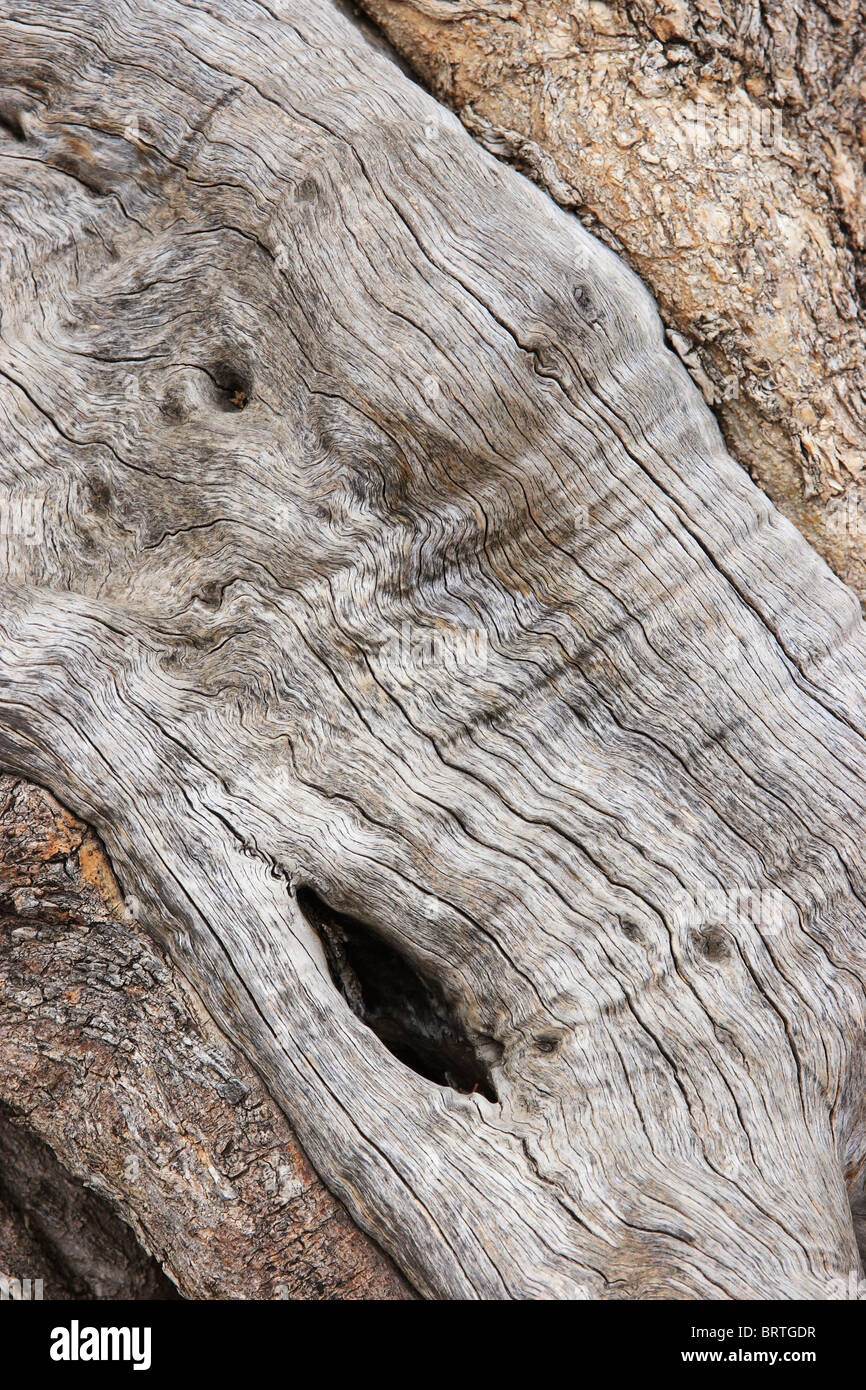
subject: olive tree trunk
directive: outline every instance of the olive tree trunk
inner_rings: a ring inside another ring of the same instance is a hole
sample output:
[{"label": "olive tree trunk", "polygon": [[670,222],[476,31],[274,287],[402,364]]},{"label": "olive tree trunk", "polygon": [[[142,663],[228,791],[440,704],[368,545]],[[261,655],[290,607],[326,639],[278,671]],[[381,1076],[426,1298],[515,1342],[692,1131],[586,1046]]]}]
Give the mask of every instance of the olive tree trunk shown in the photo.
[{"label": "olive tree trunk", "polygon": [[[200,1217],[169,1218],[171,1125],[204,1124],[169,1065],[164,1133],[132,1145],[142,1185],[124,1188],[115,1171],[131,1123],[159,1095],[158,1039],[179,1059],[186,1023],[168,1017],[181,988],[205,1010],[192,1056],[220,1029],[227,1105],[260,1084],[267,1133],[250,1136],[255,1163],[302,1146],[323,1183],[422,1296],[476,1298],[844,1298],[860,1277],[866,1015],[866,641],[858,601],[734,461],[637,276],[535,185],[490,155],[329,0],[42,3],[33,12],[1,2],[0,398],[4,513],[0,613],[0,757],[13,799],[25,783],[46,788],[66,835],[98,835],[117,885],[106,967],[122,997],[110,1042],[147,1078],[117,1146],[67,1141],[68,1167],[112,1202],[183,1292],[213,1297],[220,1284],[181,1272]],[[407,1293],[372,1244],[346,1227],[338,1277],[396,1296]],[[210,1130],[198,1154],[205,1228],[223,1183],[244,1186]],[[64,942],[48,934],[27,945],[41,989],[64,979]],[[63,1084],[56,1116],[35,1117],[48,1144],[63,1126]],[[150,959],[178,980],[149,995]],[[303,1171],[316,1211],[340,1212]],[[234,1144],[252,1123],[246,1110],[227,1127]],[[252,1296],[275,1280],[263,1255]],[[6,1081],[11,1126],[27,1117]],[[154,1016],[134,1031],[123,1009]]]}]

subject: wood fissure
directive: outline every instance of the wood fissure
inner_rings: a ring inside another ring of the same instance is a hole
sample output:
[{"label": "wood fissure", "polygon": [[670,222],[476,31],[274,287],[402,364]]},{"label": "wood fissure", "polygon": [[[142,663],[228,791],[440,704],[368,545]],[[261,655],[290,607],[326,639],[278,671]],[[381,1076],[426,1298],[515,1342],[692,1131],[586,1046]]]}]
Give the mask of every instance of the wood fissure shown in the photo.
[{"label": "wood fissure", "polygon": [[466,1094],[479,1092],[492,1102],[498,1100],[490,1075],[490,1063],[498,1061],[502,1050],[487,1037],[469,1038],[453,1006],[442,995],[435,982],[422,975],[367,924],[333,911],[311,890],[298,889],[297,900],[301,913],[322,939],[331,978],[356,1015],[362,1019],[393,1054],[420,1075]]}]

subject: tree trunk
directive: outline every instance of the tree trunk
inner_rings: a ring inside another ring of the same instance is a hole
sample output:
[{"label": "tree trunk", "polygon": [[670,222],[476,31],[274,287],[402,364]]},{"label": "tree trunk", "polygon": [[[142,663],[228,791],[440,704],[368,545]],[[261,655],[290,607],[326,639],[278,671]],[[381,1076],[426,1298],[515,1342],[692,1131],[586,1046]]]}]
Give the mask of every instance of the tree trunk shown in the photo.
[{"label": "tree trunk", "polygon": [[[131,1068],[153,1069],[130,1113],[144,1115],[134,1197],[116,1170],[124,1139],[69,1165],[110,1196],[185,1293],[209,1294],[179,1271],[198,1235],[162,1211],[175,1117],[202,1128],[202,1212],[215,1212],[222,1183],[243,1184],[193,1100],[172,1093],[163,1130],[145,1112],[160,1091],[159,1040],[192,1034],[192,1006],[171,1031],[178,981],[161,994],[136,975],[141,922],[226,1036],[227,1082],[261,1080],[329,1189],[426,1297],[843,1297],[860,1270],[851,1200],[859,1215],[864,1164],[866,639],[857,601],[734,462],[637,277],[534,185],[490,156],[330,3],[46,1],[33,21],[0,1],[4,99],[0,356],[5,522],[0,657],[0,758],[11,776],[43,785],[101,837],[128,910],[97,969],[157,1012],[132,1038]],[[347,1227],[336,1276],[400,1289]],[[75,936],[48,936],[20,948],[59,981]],[[271,1109],[250,1150],[290,1150],[292,1138]],[[257,1291],[275,1277],[263,1253]],[[243,1108],[229,1128],[247,1143]],[[313,1184],[311,1206],[336,1213]]]},{"label": "tree trunk", "polygon": [[730,451],[842,577],[866,599],[866,21],[862,0],[796,5],[790,0],[533,0],[528,3],[456,4],[449,0],[358,0],[437,96],[451,104],[478,139],[525,170],[625,258],[655,294],[670,339],[716,414]]}]

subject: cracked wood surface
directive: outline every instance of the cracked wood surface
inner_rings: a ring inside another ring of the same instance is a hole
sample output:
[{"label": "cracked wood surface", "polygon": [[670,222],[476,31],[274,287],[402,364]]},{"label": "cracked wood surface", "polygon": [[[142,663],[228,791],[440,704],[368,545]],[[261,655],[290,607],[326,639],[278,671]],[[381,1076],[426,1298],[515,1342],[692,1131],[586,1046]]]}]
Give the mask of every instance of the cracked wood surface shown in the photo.
[{"label": "cracked wood surface", "polygon": [[792,0],[503,0],[457,5],[448,0],[359,0],[360,5],[436,95],[453,106],[479,141],[525,170],[625,257],[655,294],[672,341],[714,409],[732,454],[866,602],[866,29],[862,0],[799,5]]},{"label": "cracked wood surface", "polygon": [[[4,485],[8,488],[0,652],[0,757],[9,770],[45,785],[101,834],[122,889],[285,1110],[320,1175],[426,1295],[444,1297],[834,1297],[860,1267],[848,1194],[863,1174],[866,646],[858,602],[734,463],[637,278],[531,183],[493,159],[328,3],[111,3],[0,7],[3,98],[0,365]],[[465,1093],[421,1076],[385,1046],[333,984],[333,956],[353,922],[436,988],[490,1082]]]}]

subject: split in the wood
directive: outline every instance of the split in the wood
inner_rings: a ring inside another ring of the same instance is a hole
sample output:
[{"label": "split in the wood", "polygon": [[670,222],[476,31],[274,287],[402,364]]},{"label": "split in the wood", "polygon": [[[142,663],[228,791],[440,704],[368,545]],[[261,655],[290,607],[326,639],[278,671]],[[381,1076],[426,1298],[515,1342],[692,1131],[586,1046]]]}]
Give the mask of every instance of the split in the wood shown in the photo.
[{"label": "split in the wood", "polygon": [[331,909],[311,887],[298,889],[298,903],[307,921],[321,939],[333,983],[357,1016],[363,1020],[395,1057],[421,1076],[464,1093],[480,1093],[493,1102],[497,1099],[490,1060],[502,1052],[501,1046],[489,1037],[473,1041],[438,983],[423,975],[390,943],[362,921]]}]

